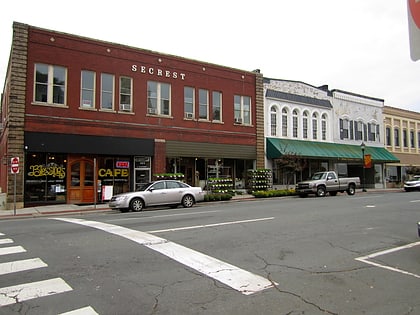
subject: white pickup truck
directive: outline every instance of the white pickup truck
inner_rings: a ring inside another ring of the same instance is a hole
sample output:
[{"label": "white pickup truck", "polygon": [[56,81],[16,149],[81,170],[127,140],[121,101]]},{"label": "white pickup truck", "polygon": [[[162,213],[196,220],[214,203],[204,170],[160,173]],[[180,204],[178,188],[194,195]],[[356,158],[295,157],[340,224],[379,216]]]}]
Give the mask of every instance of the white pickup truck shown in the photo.
[{"label": "white pickup truck", "polygon": [[305,181],[297,183],[296,188],[296,193],[301,197],[305,197],[309,194],[314,194],[319,197],[325,196],[328,192],[331,196],[335,196],[338,192],[342,192],[346,191],[350,195],[355,195],[356,188],[360,187],[360,177],[339,178],[334,171],[327,171],[325,172],[318,172],[314,174],[310,180]]}]

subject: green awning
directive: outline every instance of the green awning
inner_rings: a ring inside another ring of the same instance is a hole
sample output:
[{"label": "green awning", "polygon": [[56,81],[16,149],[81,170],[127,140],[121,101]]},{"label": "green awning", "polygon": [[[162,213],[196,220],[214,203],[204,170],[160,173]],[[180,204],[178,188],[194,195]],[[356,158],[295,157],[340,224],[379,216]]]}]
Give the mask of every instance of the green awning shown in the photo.
[{"label": "green awning", "polygon": [[[298,156],[317,159],[321,158],[338,159],[353,159],[361,160],[362,156],[362,153],[360,145],[353,145],[319,142],[284,139],[272,138],[266,138],[266,152],[267,158],[272,159],[279,158],[284,154],[294,154]],[[365,146],[365,155],[370,154],[373,162],[399,162],[399,159],[384,148],[380,147]]]}]

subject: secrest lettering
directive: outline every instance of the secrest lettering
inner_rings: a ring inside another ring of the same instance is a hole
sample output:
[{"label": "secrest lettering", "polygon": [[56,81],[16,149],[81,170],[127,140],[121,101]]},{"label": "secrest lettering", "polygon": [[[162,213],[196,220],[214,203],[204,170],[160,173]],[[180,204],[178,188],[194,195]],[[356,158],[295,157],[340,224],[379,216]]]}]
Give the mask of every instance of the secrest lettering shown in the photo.
[{"label": "secrest lettering", "polygon": [[159,77],[163,77],[176,79],[180,78],[181,80],[185,80],[185,73],[181,73],[173,71],[165,70],[159,68],[149,67],[143,65],[139,65],[133,64],[131,67],[131,71],[134,72],[138,72],[144,74],[154,75]]}]

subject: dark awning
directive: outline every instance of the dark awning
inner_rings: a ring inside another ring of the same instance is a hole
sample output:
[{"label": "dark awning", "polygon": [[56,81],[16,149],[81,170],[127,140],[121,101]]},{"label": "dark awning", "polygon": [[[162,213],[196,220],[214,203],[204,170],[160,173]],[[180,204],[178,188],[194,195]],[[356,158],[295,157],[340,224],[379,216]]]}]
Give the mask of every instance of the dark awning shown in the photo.
[{"label": "dark awning", "polygon": [[111,155],[139,155],[154,156],[154,139],[145,139],[129,138],[105,136],[97,136],[66,134],[34,132],[25,132],[25,149],[29,152],[69,153],[76,154],[102,154]]},{"label": "dark awning", "polygon": [[[279,158],[286,153],[308,158],[350,159],[361,160],[362,156],[362,153],[360,145],[352,145],[331,143],[284,139],[272,138],[267,138],[266,143],[266,156],[270,159]],[[364,154],[371,154],[372,161],[377,162],[399,162],[399,159],[384,148],[378,147],[366,146]]]}]

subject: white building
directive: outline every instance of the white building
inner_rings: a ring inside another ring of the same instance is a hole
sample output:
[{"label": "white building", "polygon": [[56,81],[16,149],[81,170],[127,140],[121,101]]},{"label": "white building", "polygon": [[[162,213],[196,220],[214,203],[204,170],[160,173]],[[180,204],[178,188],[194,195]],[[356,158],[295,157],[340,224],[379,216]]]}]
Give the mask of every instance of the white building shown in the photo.
[{"label": "white building", "polygon": [[[317,87],[298,81],[283,80],[264,78],[264,98],[266,150],[266,167],[273,170],[273,186],[288,186],[308,177],[316,171],[325,170],[334,170],[341,176],[359,176],[366,187],[383,187],[384,183],[383,169],[383,163],[398,160],[384,148],[381,141],[383,100],[363,96],[339,90],[329,90],[327,86]],[[367,158],[373,163],[363,164],[363,157]],[[363,152],[361,145],[363,141],[365,146]]]}]

